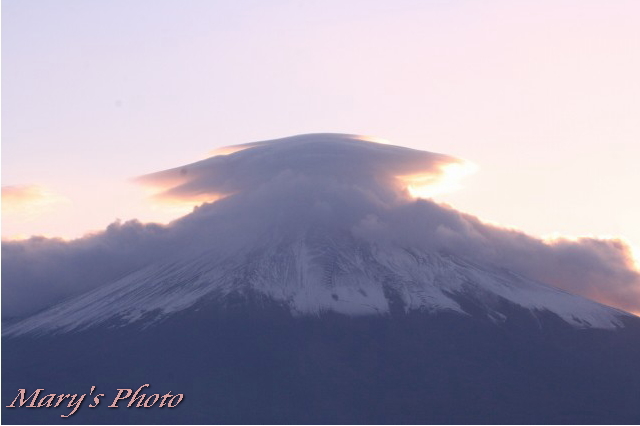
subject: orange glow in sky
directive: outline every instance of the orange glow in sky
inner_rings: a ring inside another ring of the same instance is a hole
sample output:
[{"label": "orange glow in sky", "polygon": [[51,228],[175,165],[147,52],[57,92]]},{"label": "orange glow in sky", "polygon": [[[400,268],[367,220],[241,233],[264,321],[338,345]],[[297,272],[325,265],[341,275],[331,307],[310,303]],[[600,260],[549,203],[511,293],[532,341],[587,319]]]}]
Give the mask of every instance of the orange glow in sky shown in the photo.
[{"label": "orange glow in sky", "polygon": [[448,164],[441,166],[442,175],[435,177],[430,174],[406,176],[400,178],[405,182],[411,195],[417,198],[432,198],[438,195],[450,193],[462,188],[461,180],[465,177],[476,172],[479,167],[470,162],[460,162]]}]

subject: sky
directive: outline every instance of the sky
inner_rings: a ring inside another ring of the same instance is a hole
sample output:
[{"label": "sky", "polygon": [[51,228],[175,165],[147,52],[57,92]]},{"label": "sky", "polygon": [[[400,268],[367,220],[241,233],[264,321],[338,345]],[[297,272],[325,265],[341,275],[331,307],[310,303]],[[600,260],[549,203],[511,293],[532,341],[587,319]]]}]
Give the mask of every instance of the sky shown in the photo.
[{"label": "sky", "polygon": [[494,224],[517,228],[536,236],[618,236],[640,248],[640,206],[635,189],[640,179],[640,169],[636,164],[640,151],[640,26],[640,4],[636,1],[574,0],[544,1],[328,0],[320,2],[298,1],[113,0],[108,2],[23,0],[2,1],[2,238],[26,237],[37,234],[70,238],[104,228],[116,219],[166,222],[189,212],[195,202],[169,202],[153,195],[155,189],[138,184],[135,177],[204,159],[211,151],[224,146],[314,132],[334,132],[377,136],[394,144],[464,158],[477,166],[474,174],[466,176],[457,190],[433,195],[437,199]]}]

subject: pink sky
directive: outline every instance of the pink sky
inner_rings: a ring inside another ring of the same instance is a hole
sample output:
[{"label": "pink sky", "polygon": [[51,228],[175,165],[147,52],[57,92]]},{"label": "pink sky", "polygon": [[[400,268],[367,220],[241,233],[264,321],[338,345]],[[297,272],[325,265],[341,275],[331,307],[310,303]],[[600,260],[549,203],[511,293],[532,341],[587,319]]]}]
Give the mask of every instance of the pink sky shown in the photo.
[{"label": "pink sky", "polygon": [[640,3],[633,1],[347,1],[113,1],[107,2],[8,0],[2,3],[3,66],[2,125],[3,214],[2,235],[6,238],[36,234],[71,237],[104,227],[117,218],[167,221],[188,211],[191,206],[152,202],[149,190],[130,183],[132,177],[202,159],[213,149],[227,145],[312,132],[338,132],[374,135],[399,145],[448,154],[470,160],[478,166],[476,173],[463,179],[463,188],[435,197],[485,220],[519,228],[534,235],[621,236],[640,248],[640,206],[635,189],[640,180],[640,168],[635,164],[640,153],[640,25]]}]

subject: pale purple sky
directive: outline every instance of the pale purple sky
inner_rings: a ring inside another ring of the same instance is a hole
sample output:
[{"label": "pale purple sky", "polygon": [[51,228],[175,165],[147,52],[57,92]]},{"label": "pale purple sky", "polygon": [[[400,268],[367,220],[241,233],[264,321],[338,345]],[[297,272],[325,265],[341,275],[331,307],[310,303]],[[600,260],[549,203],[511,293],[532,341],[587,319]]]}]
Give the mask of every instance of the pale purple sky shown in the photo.
[{"label": "pale purple sky", "polygon": [[42,235],[72,237],[104,227],[117,218],[166,221],[189,210],[190,205],[167,205],[149,201],[147,190],[127,181],[133,177],[198,160],[220,146],[315,132],[339,132],[380,136],[395,144],[457,156],[476,163],[478,172],[465,178],[462,189],[436,197],[462,210],[534,234],[621,236],[640,248],[640,204],[636,192],[640,177],[640,33],[640,1],[443,1],[415,0],[232,1],[156,0],[67,1],[3,0],[2,9],[2,174],[3,196],[3,237]]}]

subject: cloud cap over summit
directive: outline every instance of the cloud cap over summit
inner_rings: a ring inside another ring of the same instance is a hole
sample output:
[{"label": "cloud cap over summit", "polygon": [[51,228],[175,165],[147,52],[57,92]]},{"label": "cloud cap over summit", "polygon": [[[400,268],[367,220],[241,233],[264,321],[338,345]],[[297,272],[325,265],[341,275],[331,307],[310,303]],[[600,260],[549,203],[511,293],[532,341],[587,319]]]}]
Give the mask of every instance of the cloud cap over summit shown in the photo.
[{"label": "cloud cap over summit", "polygon": [[429,200],[412,198],[407,188],[411,183],[436,184],[445,177],[447,166],[465,162],[449,156],[374,142],[360,136],[335,134],[313,134],[233,146],[226,155],[219,155],[191,164],[137,178],[140,182],[160,188],[159,196],[171,199],[218,199],[165,226],[135,223],[113,224],[103,232],[70,242],[41,238],[3,243],[3,313],[8,316],[25,316],[70,297],[110,283],[122,275],[156,263],[194,256],[235,253],[239,255],[269,244],[274,239],[319,227],[371,244],[449,253],[472,262],[504,268],[531,279],[629,311],[640,312],[640,274],[631,259],[629,247],[617,240],[587,239],[546,241],[518,231],[484,223],[475,217]]},{"label": "cloud cap over summit", "polygon": [[445,172],[445,167],[463,161],[450,156],[376,142],[366,136],[326,133],[293,136],[280,139],[238,145],[225,148],[230,154],[216,156],[191,164],[139,177],[137,181],[144,184],[163,188],[160,197],[183,199],[193,199],[208,195],[214,197],[245,192],[284,174],[302,175],[312,178],[331,178],[343,184],[348,184],[370,189],[380,195],[402,192],[406,187],[404,179],[420,175],[425,184],[437,181]]}]

